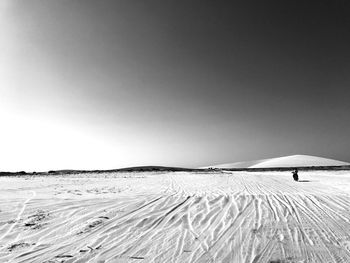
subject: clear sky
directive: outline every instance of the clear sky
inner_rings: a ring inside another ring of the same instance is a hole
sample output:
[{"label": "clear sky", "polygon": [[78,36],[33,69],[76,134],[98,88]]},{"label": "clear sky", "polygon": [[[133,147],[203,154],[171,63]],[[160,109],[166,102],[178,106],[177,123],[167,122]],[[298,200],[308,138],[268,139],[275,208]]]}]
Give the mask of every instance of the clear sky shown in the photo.
[{"label": "clear sky", "polygon": [[296,154],[306,154],[350,161],[350,7],[348,1],[204,1],[70,0],[0,0],[0,171],[66,169],[106,169],[139,165],[158,165],[191,167]]}]

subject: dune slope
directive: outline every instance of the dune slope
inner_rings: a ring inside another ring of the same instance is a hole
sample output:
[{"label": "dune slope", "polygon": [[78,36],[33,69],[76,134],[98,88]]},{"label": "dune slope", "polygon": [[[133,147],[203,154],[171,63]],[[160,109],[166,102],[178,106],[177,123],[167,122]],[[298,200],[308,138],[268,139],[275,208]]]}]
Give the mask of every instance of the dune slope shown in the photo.
[{"label": "dune slope", "polygon": [[210,166],[216,168],[270,168],[291,167],[298,167],[321,166],[339,166],[350,165],[350,163],[340,161],[321,157],[306,155],[291,155],[293,156],[288,156],[258,160],[242,162],[222,164],[218,165]]}]

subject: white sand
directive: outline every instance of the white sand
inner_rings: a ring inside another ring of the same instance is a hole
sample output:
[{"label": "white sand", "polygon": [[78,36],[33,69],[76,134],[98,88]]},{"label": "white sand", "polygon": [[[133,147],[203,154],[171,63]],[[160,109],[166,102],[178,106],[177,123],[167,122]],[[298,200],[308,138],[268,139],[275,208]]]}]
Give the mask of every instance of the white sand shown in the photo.
[{"label": "white sand", "polygon": [[329,172],[310,172],[300,172],[301,182],[294,182],[289,172],[265,172],[183,173],[179,172],[167,173],[91,174],[87,175],[38,177],[34,178],[26,177],[16,178],[0,177],[0,262],[186,262],[350,262],[350,172],[333,171]]},{"label": "white sand", "polygon": [[290,156],[286,156],[273,158],[242,162],[230,163],[209,166],[207,167],[224,168],[266,168],[287,167],[297,167],[320,166],[341,166],[350,165],[350,163],[345,162],[332,159],[314,156],[306,155],[292,155]]}]

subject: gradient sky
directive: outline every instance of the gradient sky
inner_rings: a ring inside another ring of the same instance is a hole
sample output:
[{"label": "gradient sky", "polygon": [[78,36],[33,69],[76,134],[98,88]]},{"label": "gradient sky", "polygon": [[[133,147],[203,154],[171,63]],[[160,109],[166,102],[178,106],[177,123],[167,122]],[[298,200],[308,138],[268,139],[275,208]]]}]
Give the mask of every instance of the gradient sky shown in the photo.
[{"label": "gradient sky", "polygon": [[350,161],[350,3],[346,1],[201,1],[73,0],[0,0],[0,171],[66,169],[106,169],[139,165],[159,165],[192,167],[297,154],[306,154]]}]

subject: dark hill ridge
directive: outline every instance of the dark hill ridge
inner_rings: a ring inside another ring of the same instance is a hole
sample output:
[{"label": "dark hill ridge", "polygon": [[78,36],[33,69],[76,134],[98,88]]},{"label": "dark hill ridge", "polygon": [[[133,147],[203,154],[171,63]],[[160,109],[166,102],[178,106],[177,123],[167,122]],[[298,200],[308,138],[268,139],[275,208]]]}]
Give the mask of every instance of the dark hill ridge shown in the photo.
[{"label": "dark hill ridge", "polygon": [[7,176],[11,175],[15,176],[28,175],[54,175],[73,174],[96,173],[102,173],[125,172],[165,172],[188,171],[186,172],[204,171],[208,169],[187,168],[177,167],[155,166],[138,166],[136,167],[129,167],[117,169],[103,170],[73,170],[69,169],[59,170],[51,170],[47,172],[36,172],[28,173],[24,171],[16,172],[0,172],[0,176]]}]

